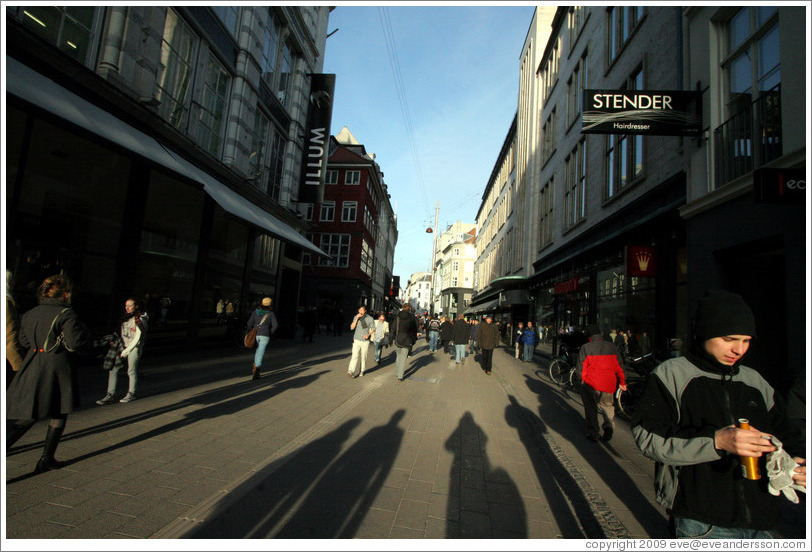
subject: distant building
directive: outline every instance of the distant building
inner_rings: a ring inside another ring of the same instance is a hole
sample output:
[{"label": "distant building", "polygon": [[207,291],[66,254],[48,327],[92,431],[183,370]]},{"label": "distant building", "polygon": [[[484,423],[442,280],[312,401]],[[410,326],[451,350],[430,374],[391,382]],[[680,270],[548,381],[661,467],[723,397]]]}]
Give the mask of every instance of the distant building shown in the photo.
[{"label": "distant building", "polygon": [[305,220],[310,224],[308,237],[326,253],[327,257],[306,254],[303,263],[301,304],[306,307],[317,307],[323,312],[340,308],[348,325],[353,313],[362,303],[373,312],[390,312],[398,296],[389,296],[394,260],[394,249],[397,242],[397,220],[392,208],[383,172],[372,154],[345,127],[335,136],[331,137],[327,173],[327,183],[322,204],[302,205]]},{"label": "distant building", "polygon": [[417,272],[412,274],[408,282],[404,295],[404,303],[407,302],[414,308],[417,313],[429,313],[431,305],[431,272]]},{"label": "distant building", "polygon": [[476,258],[476,224],[457,221],[437,236],[435,241],[434,270],[432,285],[432,301],[433,313],[453,317],[463,314],[469,306],[473,292],[474,270],[474,262]]},{"label": "distant building", "polygon": [[77,283],[74,303],[93,330],[106,330],[116,319],[127,296],[143,297],[154,320],[159,296],[171,298],[167,327],[153,328],[152,343],[165,339],[183,343],[227,334],[214,323],[215,304],[228,298],[244,316],[259,297],[272,296],[280,321],[280,335],[291,333],[298,301],[303,251],[318,255],[320,250],[302,235],[305,228],[296,211],[311,75],[322,72],[329,6],[119,6],[11,6],[4,8],[6,49],[7,213],[7,266],[15,272],[16,295],[24,299],[29,286],[56,272],[67,274]]}]

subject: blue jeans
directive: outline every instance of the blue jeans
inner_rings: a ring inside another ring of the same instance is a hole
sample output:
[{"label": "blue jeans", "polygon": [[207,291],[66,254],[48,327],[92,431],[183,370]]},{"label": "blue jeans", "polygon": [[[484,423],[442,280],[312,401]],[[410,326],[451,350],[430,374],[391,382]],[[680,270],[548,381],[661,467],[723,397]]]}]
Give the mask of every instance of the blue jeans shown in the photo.
[{"label": "blue jeans", "polygon": [[713,539],[772,539],[773,537],[769,532],[761,530],[721,527],[690,519],[684,518],[674,518],[675,537],[680,538]]},{"label": "blue jeans", "polygon": [[429,347],[432,352],[436,351],[438,343],[439,337],[439,331],[429,331]]},{"label": "blue jeans", "polygon": [[[126,359],[128,367],[127,373],[129,380],[128,393],[135,394],[137,385],[137,370],[142,350],[141,346],[136,346],[128,355]],[[114,367],[110,370],[108,378],[108,386],[107,393],[111,395],[115,394],[117,385],[119,368]]]},{"label": "blue jeans", "polygon": [[466,356],[466,348],[465,344],[455,344],[456,362],[458,365]]},{"label": "blue jeans", "polygon": [[384,341],[374,341],[373,344],[375,354],[375,358],[376,362],[380,362],[381,354],[382,351],[384,347],[385,343]]},{"label": "blue jeans", "polygon": [[523,346],[524,348],[524,360],[530,362],[528,361],[532,361],[535,347],[535,345],[525,343]]},{"label": "blue jeans", "polygon": [[269,342],[270,338],[267,336],[257,335],[257,348],[255,354],[254,364],[257,368],[261,367],[265,351]]}]

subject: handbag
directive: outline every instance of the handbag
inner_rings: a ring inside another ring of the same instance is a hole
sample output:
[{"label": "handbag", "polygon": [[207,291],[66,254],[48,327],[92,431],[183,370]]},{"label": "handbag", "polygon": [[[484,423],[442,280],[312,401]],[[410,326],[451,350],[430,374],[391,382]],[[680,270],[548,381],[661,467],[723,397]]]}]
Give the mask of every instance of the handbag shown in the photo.
[{"label": "handbag", "polygon": [[246,348],[252,348],[256,346],[256,341],[258,328],[265,322],[270,313],[264,315],[260,322],[251,330],[247,332],[244,338],[244,344]]}]

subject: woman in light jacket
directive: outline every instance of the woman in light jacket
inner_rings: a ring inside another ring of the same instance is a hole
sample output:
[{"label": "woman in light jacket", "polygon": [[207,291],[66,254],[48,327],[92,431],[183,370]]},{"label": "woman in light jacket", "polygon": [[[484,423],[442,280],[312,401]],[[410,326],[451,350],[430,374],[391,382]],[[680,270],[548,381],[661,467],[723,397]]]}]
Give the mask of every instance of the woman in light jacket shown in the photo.
[{"label": "woman in light jacket", "polygon": [[[119,332],[123,344],[123,348],[119,355],[121,359],[127,359],[129,384],[127,394],[118,402],[125,403],[136,400],[137,372],[144,345],[146,332],[148,327],[148,316],[146,312],[142,312],[142,306],[139,300],[130,297],[125,303],[125,311],[122,317]],[[115,363],[109,373],[107,391],[106,396],[95,402],[100,405],[114,403],[118,379],[118,374],[124,363],[123,360]]]}]

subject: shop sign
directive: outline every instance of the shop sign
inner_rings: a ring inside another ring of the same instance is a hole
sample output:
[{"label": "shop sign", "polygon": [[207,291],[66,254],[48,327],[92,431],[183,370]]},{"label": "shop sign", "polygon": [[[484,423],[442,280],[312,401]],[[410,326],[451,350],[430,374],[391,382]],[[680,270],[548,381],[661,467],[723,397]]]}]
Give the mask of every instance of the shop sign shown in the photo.
[{"label": "shop sign", "polygon": [[582,133],[659,135],[668,136],[699,136],[702,132],[702,121],[697,112],[702,93],[693,91],[659,90],[655,91],[639,90],[607,90],[587,89],[583,91]]},{"label": "shop sign", "polygon": [[557,295],[561,295],[578,291],[578,277],[576,276],[564,282],[556,283],[554,286],[554,293]]},{"label": "shop sign", "polygon": [[804,204],[806,200],[806,175],[804,169],[781,168],[761,168],[755,170],[753,174],[755,202],[760,203],[787,204]]},{"label": "shop sign", "polygon": [[303,203],[310,203],[319,204],[323,202],[326,177],[333,102],[333,96],[335,84],[335,74],[313,73],[311,77],[310,99],[307,114],[301,166],[301,182],[299,190],[299,201]]},{"label": "shop sign", "polygon": [[650,278],[657,276],[657,259],[655,247],[649,246],[627,246],[626,251],[626,261],[627,259],[626,273],[628,277],[645,277]]}]

